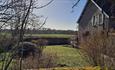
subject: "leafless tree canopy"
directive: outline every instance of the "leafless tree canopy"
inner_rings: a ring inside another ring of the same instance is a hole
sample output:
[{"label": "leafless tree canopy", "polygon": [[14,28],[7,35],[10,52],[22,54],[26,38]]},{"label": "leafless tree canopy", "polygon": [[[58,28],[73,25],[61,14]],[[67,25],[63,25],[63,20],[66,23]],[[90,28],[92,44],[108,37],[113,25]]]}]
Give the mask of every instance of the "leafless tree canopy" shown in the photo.
[{"label": "leafless tree canopy", "polygon": [[[20,42],[23,42],[23,38],[25,33],[25,30],[28,28],[35,28],[40,29],[45,23],[47,19],[47,18],[41,21],[41,18],[44,16],[39,16],[34,13],[33,12],[34,9],[38,9],[43,8],[50,4],[53,0],[48,0],[50,1],[46,4],[41,6],[38,5],[39,0],[1,0],[0,3],[0,34],[2,34],[2,30],[4,29],[8,29],[11,30],[10,36],[10,40],[6,39],[9,42],[15,42],[15,45],[12,47],[14,47],[9,53],[8,57],[4,57],[4,61],[2,65],[2,70],[8,70],[8,68],[10,64],[11,63],[13,58],[15,55],[12,54],[16,52],[15,49],[17,47],[18,47]],[[21,67],[22,59],[20,61],[20,70],[22,69]],[[1,44],[0,47],[2,47]],[[7,55],[6,53],[5,56]],[[5,33],[4,35],[6,35]],[[4,44],[6,44],[5,42]],[[23,46],[22,47],[23,49]]]}]

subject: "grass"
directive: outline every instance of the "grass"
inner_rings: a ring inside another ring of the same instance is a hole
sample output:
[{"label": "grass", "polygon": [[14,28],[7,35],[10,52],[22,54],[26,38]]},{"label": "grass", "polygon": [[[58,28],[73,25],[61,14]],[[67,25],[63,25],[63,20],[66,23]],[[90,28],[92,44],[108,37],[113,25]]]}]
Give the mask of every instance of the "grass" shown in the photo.
[{"label": "grass", "polygon": [[[63,67],[53,68],[41,69],[39,70],[103,70],[98,66],[94,67]],[[108,69],[104,68],[106,69],[102,69],[105,70],[110,70]]]},{"label": "grass", "polygon": [[[35,34],[29,35],[31,34],[25,34],[25,36],[32,36],[45,38],[69,38],[73,36],[74,35],[64,34]],[[1,33],[1,35],[11,36],[11,34],[7,33]]]},{"label": "grass", "polygon": [[46,53],[50,53],[55,54],[56,53],[58,57],[57,62],[57,64],[63,64],[68,66],[69,67],[78,67],[89,66],[89,64],[90,63],[86,62],[86,58],[84,58],[80,51],[80,49],[76,49],[68,47],[61,45],[62,46],[58,45],[56,46],[47,46],[44,50],[43,52]]},{"label": "grass", "polygon": [[[73,35],[63,34],[32,34],[32,36],[35,36],[47,38],[69,38]],[[28,36],[28,34],[25,35]]]}]

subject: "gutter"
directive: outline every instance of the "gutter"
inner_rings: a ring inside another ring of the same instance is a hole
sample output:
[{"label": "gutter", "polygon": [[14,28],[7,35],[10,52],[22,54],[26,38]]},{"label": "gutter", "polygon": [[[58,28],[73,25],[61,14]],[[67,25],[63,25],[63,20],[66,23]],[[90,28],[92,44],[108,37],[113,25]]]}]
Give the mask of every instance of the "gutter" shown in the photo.
[{"label": "gutter", "polygon": [[94,3],[98,9],[102,12],[103,12],[103,14],[107,16],[107,18],[111,18],[110,17],[107,13],[103,11],[101,7],[99,6],[97,5],[99,4],[95,4],[97,3],[93,0],[91,0],[93,4]]},{"label": "gutter", "polygon": [[111,18],[110,17],[106,12],[102,10],[102,8],[97,4],[96,3],[94,0],[88,0],[82,12],[80,17],[79,18],[77,22],[79,24],[80,19],[81,21],[82,15],[83,15],[85,10],[86,10],[86,6],[87,6],[89,1],[90,1],[102,12],[104,12],[103,13],[107,18]]}]

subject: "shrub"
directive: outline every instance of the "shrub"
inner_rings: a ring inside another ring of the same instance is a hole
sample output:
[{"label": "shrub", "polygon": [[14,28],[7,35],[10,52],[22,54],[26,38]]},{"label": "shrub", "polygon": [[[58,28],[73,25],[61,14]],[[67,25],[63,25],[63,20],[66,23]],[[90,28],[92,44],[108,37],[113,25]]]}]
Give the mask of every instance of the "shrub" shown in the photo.
[{"label": "shrub", "polygon": [[109,35],[108,37],[106,34],[106,32],[101,33],[103,32],[95,32],[95,33],[90,35],[86,37],[81,41],[81,46],[80,44],[81,48],[86,52],[85,56],[86,54],[89,58],[92,63],[93,61],[92,65],[96,66],[100,65],[99,66],[105,67],[103,66],[111,67],[115,67],[115,53],[114,55],[115,51],[115,47],[114,43],[115,41],[114,37]]},{"label": "shrub", "polygon": [[4,35],[0,35],[0,50],[1,54],[2,52],[11,50],[12,47],[10,46],[12,45],[14,41],[9,37]]},{"label": "shrub", "polygon": [[40,67],[45,68],[50,68],[58,66],[57,65],[57,61],[55,61],[59,58],[58,57],[56,53],[43,53],[41,58],[40,59]]},{"label": "shrub", "polygon": [[[55,67],[56,65],[56,61],[55,61],[57,57],[56,55],[52,55],[51,53],[46,53],[48,54],[42,54],[42,56],[41,57],[37,56],[39,54],[35,54],[37,55],[33,58],[33,56],[29,56],[29,57],[24,59],[23,62],[23,66],[22,64],[23,68],[24,69],[28,69],[26,70],[30,69],[34,69],[45,68]],[[19,66],[18,68],[19,60],[17,60],[13,67],[14,67],[14,69],[18,70]]]},{"label": "shrub", "polygon": [[14,69],[18,70],[19,69],[19,65],[22,60],[22,62],[21,66],[24,66],[21,68],[26,69],[37,69],[35,68],[39,69],[41,62],[40,61],[42,60],[40,60],[42,56],[42,52],[44,48],[44,47],[46,44],[46,42],[45,41],[40,39],[41,40],[38,40],[30,42],[20,42],[19,45],[14,49],[16,49],[16,53],[13,55],[17,55],[14,57],[17,58],[14,65],[13,64]]},{"label": "shrub", "polygon": [[38,49],[36,44],[29,42],[21,42],[17,48],[16,47],[16,51],[15,55],[19,58],[26,58],[30,56],[31,56],[31,53],[33,57],[38,51],[40,55],[41,51],[41,49]]}]

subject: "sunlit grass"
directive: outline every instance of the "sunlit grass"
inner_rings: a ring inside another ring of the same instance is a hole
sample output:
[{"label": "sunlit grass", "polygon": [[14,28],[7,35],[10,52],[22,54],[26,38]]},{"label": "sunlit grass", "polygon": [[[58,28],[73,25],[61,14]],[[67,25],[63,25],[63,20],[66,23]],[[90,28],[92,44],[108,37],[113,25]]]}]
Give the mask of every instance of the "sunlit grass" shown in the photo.
[{"label": "sunlit grass", "polygon": [[[69,38],[73,35],[63,34],[32,34],[32,36],[36,36],[46,38]],[[29,34],[26,34],[26,36],[29,36]]]},{"label": "sunlit grass", "polygon": [[62,46],[58,45],[56,46],[47,46],[44,50],[43,52],[46,53],[50,53],[55,54],[56,53],[58,57],[57,64],[63,64],[68,66],[69,67],[76,67],[89,66],[89,63],[87,62],[86,61],[87,58],[84,58],[81,52],[80,53],[80,49],[71,48],[68,46],[64,46],[60,45]]},{"label": "sunlit grass", "polygon": [[[103,69],[101,67],[97,66],[95,67],[63,67],[51,68],[45,68],[39,70],[101,70]],[[110,70],[106,68],[105,68],[103,70]]]}]

